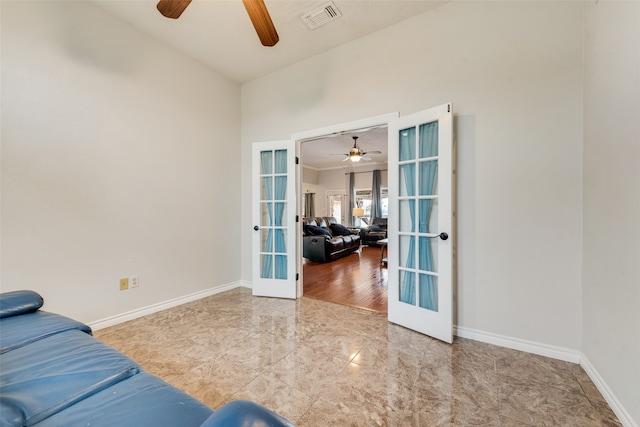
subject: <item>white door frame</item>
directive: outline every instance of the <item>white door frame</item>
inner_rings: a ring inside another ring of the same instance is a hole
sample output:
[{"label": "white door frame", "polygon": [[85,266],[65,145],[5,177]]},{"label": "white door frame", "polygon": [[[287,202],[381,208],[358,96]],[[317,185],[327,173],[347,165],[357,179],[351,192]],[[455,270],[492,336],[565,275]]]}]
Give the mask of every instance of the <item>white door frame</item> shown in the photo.
[{"label": "white door frame", "polygon": [[[397,120],[399,116],[398,112],[386,114],[339,124],[292,134],[291,138],[295,143],[295,151],[298,158],[301,151],[301,144],[306,140],[317,139],[321,137],[364,129],[377,126],[385,126],[389,127],[390,122]],[[299,279],[297,283],[297,295],[299,299],[303,294],[303,285],[302,250],[302,238],[297,238],[298,244],[297,251],[299,255],[297,258],[297,271],[299,271]],[[297,199],[302,193],[302,184],[299,178],[296,181],[296,189]],[[302,236],[302,222],[297,222],[297,236]]]}]

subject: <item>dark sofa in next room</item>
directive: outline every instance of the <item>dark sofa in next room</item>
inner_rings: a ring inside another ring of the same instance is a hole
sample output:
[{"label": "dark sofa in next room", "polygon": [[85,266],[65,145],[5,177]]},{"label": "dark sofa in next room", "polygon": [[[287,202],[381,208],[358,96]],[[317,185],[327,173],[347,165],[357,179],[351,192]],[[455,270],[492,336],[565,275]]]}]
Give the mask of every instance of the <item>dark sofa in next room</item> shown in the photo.
[{"label": "dark sofa in next room", "polygon": [[316,262],[328,262],[353,253],[359,250],[360,246],[360,237],[359,233],[354,234],[350,229],[338,223],[334,217],[308,217],[303,219],[303,257]]}]

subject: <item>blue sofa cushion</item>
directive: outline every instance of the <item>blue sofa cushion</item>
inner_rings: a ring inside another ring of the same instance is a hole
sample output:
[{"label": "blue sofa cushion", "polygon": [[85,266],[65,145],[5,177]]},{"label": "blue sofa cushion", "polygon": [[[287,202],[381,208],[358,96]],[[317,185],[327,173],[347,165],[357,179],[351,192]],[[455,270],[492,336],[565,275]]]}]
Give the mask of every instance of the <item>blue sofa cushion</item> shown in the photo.
[{"label": "blue sofa cushion", "polygon": [[79,330],[91,335],[91,327],[79,322],[57,314],[41,311],[37,311],[27,314],[0,319],[0,354],[4,353],[61,332],[69,330]]},{"label": "blue sofa cushion", "polygon": [[0,318],[4,318],[19,315],[36,311],[43,306],[44,302],[43,298],[37,292],[27,290],[8,292],[0,294]]},{"label": "blue sofa cushion", "polygon": [[0,374],[0,411],[2,415],[2,425],[12,425],[31,426],[61,411],[90,396],[140,372],[140,366],[124,355],[78,330],[69,330],[42,339],[5,353],[1,355],[2,370]]},{"label": "blue sofa cushion", "polygon": [[115,427],[170,426],[174,427],[200,426],[214,411],[185,393],[170,385],[160,379],[145,372],[142,372],[134,376],[114,385],[79,402],[64,411],[50,417],[39,423],[37,427],[83,426],[100,427]]}]

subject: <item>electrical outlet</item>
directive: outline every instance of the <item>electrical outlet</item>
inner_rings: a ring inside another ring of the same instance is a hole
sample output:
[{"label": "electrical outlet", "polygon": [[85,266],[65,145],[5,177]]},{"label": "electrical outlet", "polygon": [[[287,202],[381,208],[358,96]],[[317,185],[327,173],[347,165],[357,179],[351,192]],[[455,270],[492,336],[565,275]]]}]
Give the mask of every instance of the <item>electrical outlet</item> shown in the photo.
[{"label": "electrical outlet", "polygon": [[129,276],[129,283],[131,288],[134,288],[139,286],[139,275]]},{"label": "electrical outlet", "polygon": [[129,288],[129,278],[121,278],[120,281],[120,289],[121,291],[126,290]]}]

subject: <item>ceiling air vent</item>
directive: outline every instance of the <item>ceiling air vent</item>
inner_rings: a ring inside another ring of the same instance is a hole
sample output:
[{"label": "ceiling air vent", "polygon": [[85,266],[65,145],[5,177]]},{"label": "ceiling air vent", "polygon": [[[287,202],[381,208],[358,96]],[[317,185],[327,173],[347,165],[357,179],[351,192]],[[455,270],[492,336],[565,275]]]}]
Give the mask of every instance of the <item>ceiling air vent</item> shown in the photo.
[{"label": "ceiling air vent", "polygon": [[316,9],[312,11],[304,14],[300,17],[307,25],[311,29],[315,29],[321,26],[342,16],[340,12],[337,8],[333,2],[329,2]]}]

